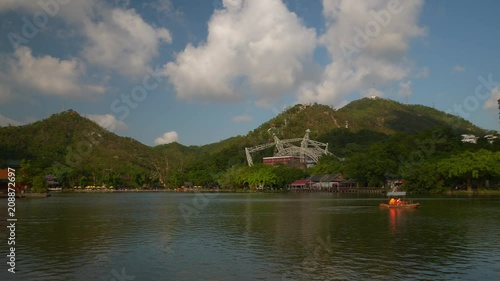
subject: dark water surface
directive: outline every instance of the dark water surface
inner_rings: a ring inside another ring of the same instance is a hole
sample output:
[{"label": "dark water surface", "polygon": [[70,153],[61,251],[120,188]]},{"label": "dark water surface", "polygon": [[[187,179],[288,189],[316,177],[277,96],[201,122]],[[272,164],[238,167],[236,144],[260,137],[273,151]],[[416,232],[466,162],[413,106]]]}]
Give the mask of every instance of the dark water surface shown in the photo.
[{"label": "dark water surface", "polygon": [[417,210],[388,210],[377,207],[384,197],[371,198],[338,196],[327,194],[214,194],[158,193],[116,193],[112,194],[54,194],[51,198],[17,200],[16,247],[16,274],[7,273],[7,200],[1,199],[0,215],[2,262],[0,280],[98,280],[115,281],[148,280],[500,280],[500,198],[418,198],[422,207]]}]

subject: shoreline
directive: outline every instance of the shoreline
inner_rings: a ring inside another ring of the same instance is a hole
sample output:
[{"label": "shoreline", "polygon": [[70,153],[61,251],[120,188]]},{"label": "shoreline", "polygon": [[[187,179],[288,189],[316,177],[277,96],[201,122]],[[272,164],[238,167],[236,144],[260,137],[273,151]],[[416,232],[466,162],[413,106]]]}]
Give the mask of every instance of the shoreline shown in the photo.
[{"label": "shoreline", "polygon": [[[16,194],[16,198],[44,198],[49,197],[53,194],[62,193],[80,193],[84,194],[89,193],[135,193],[133,192],[142,193],[154,192],[175,193],[277,193],[310,193],[308,192],[298,192],[290,190],[257,190],[239,189],[235,190],[229,189],[189,189],[161,189],[151,190],[129,189],[118,190],[112,189],[83,189],[85,190],[77,189],[78,190],[70,189],[64,189],[61,191],[50,191],[47,193],[28,193]],[[465,196],[469,197],[474,196],[500,196],[500,190],[487,189],[483,190],[479,189],[474,191],[460,190],[459,191],[453,190],[440,193],[414,193],[411,195],[439,195],[439,194],[447,196]],[[363,190],[359,190],[359,192],[351,193],[352,194],[374,194],[369,192],[368,193]],[[7,194],[1,193],[0,198],[8,198]],[[333,194],[337,194],[339,193],[325,192],[313,192],[316,193]]]},{"label": "shoreline", "polygon": [[[20,198],[18,199],[27,198],[44,198],[49,197],[52,195],[49,193],[16,193],[15,198]],[[0,198],[9,198],[8,194],[6,193],[1,193],[0,196]]]},{"label": "shoreline", "polygon": [[[309,193],[306,191],[296,191],[284,189],[272,190],[235,189],[198,189],[178,188],[176,189],[155,189],[148,190],[136,189],[118,189],[120,190],[112,189],[64,189],[61,191],[49,191],[49,193],[73,193],[71,192],[80,193],[116,193],[139,192],[156,192],[179,193]],[[459,191],[451,190],[440,193],[411,193],[414,195],[436,195],[440,194],[450,196],[454,196],[458,195],[462,196],[485,195],[500,195],[500,190],[494,189],[479,189],[474,191],[460,190]],[[357,192],[352,193],[366,193],[370,194],[375,192],[366,192],[366,189],[361,189]],[[337,192],[325,191],[318,191],[314,193],[335,193]],[[377,193],[385,194],[385,191],[377,189]]]},{"label": "shoreline", "polygon": [[65,190],[54,192],[57,193],[114,193],[143,192],[154,192],[177,193],[283,193],[289,191],[283,190],[268,190],[264,191],[260,190],[241,190],[219,189],[161,189],[151,190],[129,189],[118,190],[112,189],[89,189],[85,190],[79,189],[74,190]]}]

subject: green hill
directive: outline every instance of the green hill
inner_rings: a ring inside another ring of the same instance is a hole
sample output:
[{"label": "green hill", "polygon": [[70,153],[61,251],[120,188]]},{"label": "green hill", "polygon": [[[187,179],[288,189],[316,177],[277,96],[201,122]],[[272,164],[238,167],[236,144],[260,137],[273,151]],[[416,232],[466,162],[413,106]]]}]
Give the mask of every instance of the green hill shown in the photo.
[{"label": "green hill", "polygon": [[[352,154],[365,151],[373,144],[380,143],[395,142],[395,146],[408,147],[416,135],[435,128],[441,128],[458,139],[461,133],[484,134],[484,130],[461,118],[421,105],[406,105],[387,99],[374,99],[364,98],[353,102],[339,109],[320,104],[298,105],[289,108],[244,136],[237,136],[215,143],[199,146],[187,146],[177,143],[149,147],[131,138],[121,137],[104,129],[92,121],[71,110],[56,114],[44,120],[22,126],[0,127],[0,160],[17,159],[29,159],[38,172],[59,173],[60,181],[64,181],[71,185],[96,184],[103,182],[127,185],[139,185],[157,183],[161,185],[177,186],[187,181],[203,176],[207,182],[232,167],[245,164],[246,160],[244,148],[266,143],[273,142],[274,134],[281,139],[301,138],[309,128],[311,139],[329,143],[329,150],[340,157],[348,157]],[[270,156],[274,152],[271,148],[256,154],[254,162],[265,156]],[[392,137],[403,134],[405,137]]]},{"label": "green hill", "polygon": [[[331,152],[342,149],[349,143],[355,143],[359,145],[368,145],[385,139],[389,136],[402,133],[415,134],[438,127],[449,130],[458,135],[465,133],[482,135],[486,132],[465,119],[442,112],[432,108],[420,105],[405,105],[391,100],[378,98],[374,99],[364,98],[352,102],[338,110],[325,105],[316,104],[304,105],[298,104],[285,110],[274,118],[264,123],[241,139],[239,144],[244,143],[248,147],[273,141],[273,135],[277,135],[281,139],[298,138],[302,137],[307,129],[311,130],[310,137],[316,140],[329,143]],[[218,146],[234,146],[238,144],[231,144],[230,140],[219,142]]]},{"label": "green hill", "polygon": [[391,100],[378,98],[374,99],[364,98],[352,102],[337,110],[327,106],[315,104],[311,105],[297,105],[285,111],[260,127],[254,133],[261,134],[274,124],[280,135],[286,138],[297,137],[303,134],[306,129],[310,129],[312,135],[320,136],[329,132],[334,129],[348,127],[350,131],[356,132],[366,130],[387,134],[404,133],[416,133],[436,127],[446,127],[451,128],[458,133],[474,133],[478,134],[485,133],[482,129],[460,117],[454,116],[423,105],[405,105]]},{"label": "green hill", "polygon": [[[329,143],[329,150],[339,157],[347,157],[353,153],[365,151],[373,144],[379,143],[396,142],[390,139],[397,135],[404,135],[395,146],[400,146],[407,150],[413,149],[415,145],[414,140],[417,135],[436,128],[444,130],[458,142],[461,133],[484,134],[484,130],[461,118],[421,105],[405,105],[388,99],[371,99],[365,98],[353,102],[338,110],[325,105],[316,104],[304,105],[298,104],[285,110],[274,118],[264,123],[246,135],[234,137],[215,143],[202,146],[188,147],[177,144],[170,144],[163,146],[155,147],[155,149],[170,157],[172,163],[183,163],[184,169],[173,164],[172,169],[177,169],[181,172],[186,170],[186,164],[197,169],[210,169],[211,174],[237,165],[245,165],[246,159],[244,148],[272,142],[274,134],[281,139],[301,138],[307,129],[311,130],[310,137],[315,140]],[[254,155],[254,162],[259,163],[263,157],[273,155],[273,148],[269,148]]]},{"label": "green hill", "polygon": [[30,124],[18,127],[10,126],[0,128],[0,160],[15,159],[25,159],[30,160],[33,167],[40,173],[51,173],[61,169],[66,170],[71,182],[76,185],[80,184],[80,178],[84,177],[88,179],[85,183],[94,184],[96,178],[114,177],[132,181],[135,174],[149,174],[153,172],[151,168],[153,162],[157,162],[157,156],[151,148],[131,138],[121,137],[104,129],[92,121],[71,110],[50,116],[52,117]]},{"label": "green hill", "polygon": [[456,132],[464,133],[481,134],[485,131],[466,120],[423,105],[405,105],[392,100],[377,98],[373,99],[365,98],[353,102],[338,110],[339,119],[348,121],[349,127],[355,131],[369,129],[386,134],[403,133],[417,133],[435,127],[446,127],[453,128]]}]

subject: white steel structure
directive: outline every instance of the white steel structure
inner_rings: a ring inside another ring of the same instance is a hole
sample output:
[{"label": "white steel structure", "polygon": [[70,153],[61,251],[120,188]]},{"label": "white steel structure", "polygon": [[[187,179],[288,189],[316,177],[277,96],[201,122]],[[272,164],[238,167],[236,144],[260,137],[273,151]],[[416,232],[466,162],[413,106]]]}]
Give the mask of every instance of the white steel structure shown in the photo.
[{"label": "white steel structure", "polygon": [[[260,145],[248,148],[245,149],[248,165],[253,167],[252,153],[256,152],[275,146],[275,150],[274,157],[283,156],[299,156],[301,163],[311,164],[312,163],[316,163],[322,155],[332,155],[328,150],[328,143],[323,143],[309,139],[309,128],[303,138],[298,138],[281,140],[274,134],[274,142]],[[295,145],[292,143],[296,143],[300,141],[300,146]]]}]

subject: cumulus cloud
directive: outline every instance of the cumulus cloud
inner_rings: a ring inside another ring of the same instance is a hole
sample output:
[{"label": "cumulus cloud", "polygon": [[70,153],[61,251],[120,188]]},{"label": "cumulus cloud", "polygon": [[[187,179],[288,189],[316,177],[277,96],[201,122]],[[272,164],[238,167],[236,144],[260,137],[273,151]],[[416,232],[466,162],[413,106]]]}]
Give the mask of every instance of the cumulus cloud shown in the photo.
[{"label": "cumulus cloud", "polygon": [[341,102],[347,94],[354,92],[365,93],[368,89],[383,87],[408,77],[411,73],[411,66],[406,57],[411,39],[426,34],[426,30],[418,26],[417,21],[423,4],[423,0],[409,1],[375,0],[371,1],[323,0],[323,12],[326,22],[327,30],[320,38],[320,43],[325,46],[332,60],[325,68],[321,78],[315,84],[304,86],[299,95],[299,102],[317,102],[329,104]]},{"label": "cumulus cloud", "polygon": [[166,75],[175,88],[177,96],[182,99],[191,100],[197,99],[226,101],[238,99],[247,94],[254,94],[258,99],[273,99],[278,98],[298,85],[305,76],[307,65],[312,59],[312,54],[316,46],[316,34],[314,29],[306,28],[301,21],[295,14],[290,12],[280,0],[224,0],[222,9],[215,11],[208,24],[208,40],[198,46],[189,45],[181,52],[177,54],[175,61],[167,63],[164,67]]},{"label": "cumulus cloud", "polygon": [[465,72],[466,69],[465,66],[457,65],[452,68],[452,72],[457,73],[461,72]]},{"label": "cumulus cloud", "polygon": [[156,146],[157,145],[168,144],[168,143],[177,142],[179,139],[178,135],[176,131],[170,131],[165,133],[160,137],[156,138],[154,142]]},{"label": "cumulus cloud", "polygon": [[232,119],[235,122],[248,122],[252,120],[252,117],[251,116],[246,114],[242,114],[242,115],[233,116]]},{"label": "cumulus cloud", "polygon": [[106,114],[104,115],[86,115],[86,117],[95,122],[102,127],[110,131],[124,131],[128,129],[128,126],[122,121],[117,119],[114,115],[110,114]]},{"label": "cumulus cloud", "polygon": [[0,102],[5,102],[12,99],[13,98],[11,86],[9,83],[8,79],[6,79],[6,75],[0,73]]},{"label": "cumulus cloud", "polygon": [[491,90],[491,95],[485,103],[484,105],[484,109],[490,110],[494,110],[498,108],[498,101],[500,98],[500,87],[498,86]]},{"label": "cumulus cloud", "polygon": [[144,21],[141,16],[131,9],[126,10],[116,7],[103,16],[103,21],[95,23],[87,19],[84,24],[84,32],[89,40],[83,51],[84,55],[89,62],[113,69],[125,75],[136,76],[144,76],[146,72],[146,68],[153,58],[158,55],[158,48],[162,42],[171,43],[172,39],[170,32],[165,28],[157,28],[152,26]]},{"label": "cumulus cloud", "polygon": [[95,85],[87,84],[82,81],[82,77],[85,73],[85,66],[77,59],[62,60],[48,55],[37,57],[33,56],[31,50],[27,47],[21,46],[16,49],[14,55],[3,57],[2,63],[6,68],[0,77],[0,83],[4,88],[0,96],[5,96],[14,90],[31,89],[45,95],[64,97],[70,97],[81,96],[89,94],[99,94],[104,92],[105,88],[99,85]]},{"label": "cumulus cloud", "polygon": [[375,88],[369,88],[369,89],[363,92],[363,96],[366,97],[384,97],[384,93],[381,91]]},{"label": "cumulus cloud", "polygon": [[25,0],[12,1],[6,0],[8,1],[0,1],[0,12],[18,9],[21,9],[34,10],[38,8],[39,8],[39,6],[35,1]]},{"label": "cumulus cloud", "polygon": [[[135,10],[125,8],[130,5],[129,0],[116,0],[112,2],[97,0],[71,1],[43,1],[21,0],[15,1],[0,1],[0,12],[12,10],[21,10],[36,16],[43,16],[49,20],[53,18],[58,18],[69,24],[70,28],[75,27],[77,31],[87,38],[87,42],[84,44],[83,55],[91,63],[113,69],[127,75],[144,75],[145,68],[158,53],[158,48],[161,42],[172,43],[171,33],[165,28],[157,28],[147,23],[143,19]],[[170,1],[160,1],[164,7]],[[21,28],[16,34],[22,36]],[[68,26],[64,26],[65,31],[60,31],[65,33]],[[33,19],[28,15],[29,20]]]},{"label": "cumulus cloud", "polygon": [[400,82],[399,85],[399,89],[398,94],[403,97],[408,97],[413,94],[412,87],[412,83],[411,81],[407,81],[405,82]]},{"label": "cumulus cloud", "polygon": [[8,125],[17,126],[22,125],[22,123],[18,121],[14,120],[0,114],[0,126],[10,126]]}]

